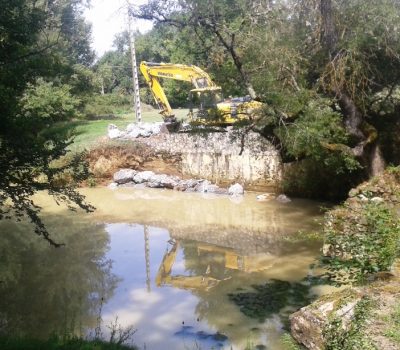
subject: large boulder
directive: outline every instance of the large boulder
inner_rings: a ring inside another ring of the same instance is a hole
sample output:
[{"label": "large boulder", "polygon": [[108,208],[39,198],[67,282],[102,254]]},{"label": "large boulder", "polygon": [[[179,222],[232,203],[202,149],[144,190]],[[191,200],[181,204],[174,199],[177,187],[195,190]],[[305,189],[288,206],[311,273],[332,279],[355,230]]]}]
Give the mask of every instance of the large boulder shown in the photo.
[{"label": "large boulder", "polygon": [[133,178],[133,181],[138,184],[151,181],[151,180],[155,175],[156,174],[152,171],[144,171],[140,172],[137,172]]},{"label": "large boulder", "polygon": [[117,126],[113,124],[109,124],[108,127],[108,137],[111,139],[119,138],[125,135],[125,133],[119,130]]},{"label": "large boulder", "polygon": [[155,123],[132,123],[128,125],[126,129],[127,137],[131,138],[144,137],[150,137],[150,136],[159,134],[161,130],[163,123],[159,122]]},{"label": "large boulder", "polygon": [[309,350],[321,350],[325,349],[326,341],[325,337],[327,328],[332,320],[337,319],[341,320],[341,326],[344,332],[349,329],[353,317],[355,312],[355,308],[359,301],[363,298],[363,294],[360,289],[348,289],[325,296],[319,299],[315,302],[307,306],[302,308],[297,312],[290,316],[291,332],[294,339],[305,346]]},{"label": "large boulder", "polygon": [[212,185],[210,181],[206,180],[204,180],[198,184],[195,188],[196,193],[197,192],[204,193],[208,192],[208,188],[211,184]]},{"label": "large boulder", "polygon": [[179,182],[179,178],[174,176],[170,176],[165,174],[154,174],[154,176],[151,176],[148,181],[147,184],[148,187],[157,188],[164,188],[173,189],[177,186]]},{"label": "large boulder", "polygon": [[113,178],[114,182],[120,184],[124,184],[132,181],[134,176],[136,175],[137,171],[130,169],[122,169],[115,173],[114,172]]},{"label": "large boulder", "polygon": [[237,183],[235,184],[230,186],[228,190],[228,194],[232,196],[240,196],[244,194],[244,190],[243,186]]}]

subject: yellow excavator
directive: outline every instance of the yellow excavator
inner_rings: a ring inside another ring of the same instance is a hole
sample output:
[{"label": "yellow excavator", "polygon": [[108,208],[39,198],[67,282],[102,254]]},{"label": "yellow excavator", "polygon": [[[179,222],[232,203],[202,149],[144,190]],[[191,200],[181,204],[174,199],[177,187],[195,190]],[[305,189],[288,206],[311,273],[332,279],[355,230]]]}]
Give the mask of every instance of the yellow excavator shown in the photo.
[{"label": "yellow excavator", "polygon": [[[156,63],[143,61],[140,65],[140,70],[149,86],[165,122],[168,123],[176,123],[176,119],[161,84],[160,79],[171,79],[189,82],[195,87],[189,91],[189,99],[192,105],[188,116],[191,122],[200,124],[215,125],[231,125],[241,120],[252,120],[262,105],[262,103],[251,99],[250,96],[224,99],[222,95],[222,89],[214,83],[208,74],[198,67],[193,65],[189,65],[166,63]],[[193,110],[193,102],[198,101],[196,111]]]}]

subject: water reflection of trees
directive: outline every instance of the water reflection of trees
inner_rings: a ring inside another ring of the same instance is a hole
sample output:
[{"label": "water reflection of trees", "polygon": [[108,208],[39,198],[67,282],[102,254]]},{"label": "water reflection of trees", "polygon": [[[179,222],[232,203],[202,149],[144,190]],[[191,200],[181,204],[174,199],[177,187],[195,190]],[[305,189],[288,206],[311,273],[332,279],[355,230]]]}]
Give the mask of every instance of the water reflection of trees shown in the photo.
[{"label": "water reflection of trees", "polygon": [[56,233],[57,239],[65,243],[66,247],[56,248],[50,246],[40,238],[31,234],[29,225],[21,223],[17,225],[11,222],[1,222],[0,249],[0,317],[1,331],[10,335],[24,335],[45,338],[51,333],[62,334],[83,334],[89,326],[94,329],[101,305],[112,295],[118,281],[111,271],[111,262],[104,258],[109,244],[109,237],[103,225],[96,225],[77,217],[59,215],[44,218],[49,227]]}]

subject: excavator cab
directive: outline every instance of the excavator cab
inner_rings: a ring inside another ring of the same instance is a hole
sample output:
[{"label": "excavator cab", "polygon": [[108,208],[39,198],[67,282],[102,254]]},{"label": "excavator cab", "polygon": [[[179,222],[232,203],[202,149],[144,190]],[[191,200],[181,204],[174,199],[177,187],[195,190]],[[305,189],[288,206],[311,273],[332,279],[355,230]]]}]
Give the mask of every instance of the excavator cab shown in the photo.
[{"label": "excavator cab", "polygon": [[219,88],[199,88],[190,90],[189,94],[189,98],[190,108],[189,115],[192,120],[196,120],[201,119],[209,120],[213,119],[214,120],[219,119],[220,116],[218,112],[218,104],[224,101],[221,89]]}]

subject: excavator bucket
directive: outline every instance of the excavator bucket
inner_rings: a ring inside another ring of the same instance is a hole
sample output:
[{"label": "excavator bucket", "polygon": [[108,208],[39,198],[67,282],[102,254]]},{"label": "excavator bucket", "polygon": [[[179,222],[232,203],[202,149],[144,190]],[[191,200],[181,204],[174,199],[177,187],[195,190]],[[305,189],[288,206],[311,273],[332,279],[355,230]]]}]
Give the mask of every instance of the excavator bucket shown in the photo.
[{"label": "excavator bucket", "polygon": [[177,121],[168,121],[170,122],[165,122],[162,124],[160,132],[165,134],[174,133],[179,131],[181,126],[181,122]]}]

